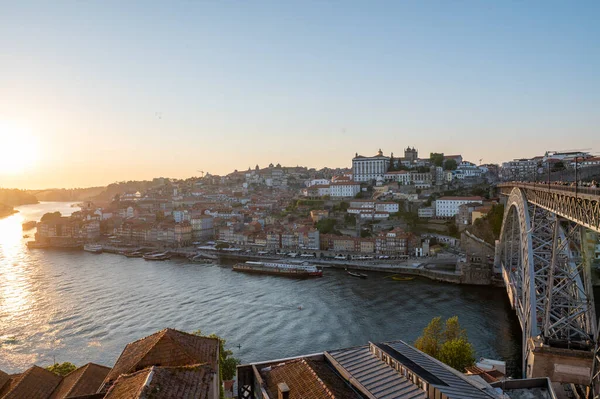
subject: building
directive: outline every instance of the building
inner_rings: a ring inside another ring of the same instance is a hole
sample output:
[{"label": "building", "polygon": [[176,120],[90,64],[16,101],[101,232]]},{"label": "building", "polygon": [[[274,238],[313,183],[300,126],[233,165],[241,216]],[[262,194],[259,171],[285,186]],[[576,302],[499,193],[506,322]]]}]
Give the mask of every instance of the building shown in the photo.
[{"label": "building", "polygon": [[536,179],[537,170],[539,166],[537,160],[533,159],[522,158],[520,159],[515,159],[509,162],[503,162],[501,170],[501,176],[504,181],[531,181]]},{"label": "building", "polygon": [[472,214],[474,210],[481,206],[481,204],[477,202],[468,203],[459,205],[457,215],[456,213],[455,219],[457,227],[461,230],[472,223]]},{"label": "building", "polygon": [[191,222],[192,230],[192,239],[199,241],[211,240],[214,236],[214,218],[208,215],[198,215],[191,218]]},{"label": "building", "polygon": [[413,164],[417,162],[418,158],[418,150],[416,150],[413,146],[412,149],[409,145],[404,151],[404,161],[408,162],[409,164]]},{"label": "building", "polygon": [[320,221],[329,217],[329,211],[327,210],[311,210],[310,213],[311,220],[315,223],[319,222]]},{"label": "building", "polygon": [[475,196],[469,197],[461,197],[445,196],[447,197],[442,197],[436,200],[435,204],[436,210],[436,217],[441,218],[450,218],[455,217],[459,210],[459,206],[470,203],[474,203],[483,204],[483,198]]},{"label": "building", "polygon": [[557,399],[549,380],[544,378],[521,380],[500,381],[492,382],[493,386],[479,375],[468,376],[411,346],[403,341],[389,341],[380,343],[370,342],[365,345],[291,358],[274,360],[238,366],[237,380],[238,398],[287,399],[301,398],[306,399],[360,399],[365,398],[378,399],[391,398],[414,399],[514,399],[519,398],[542,399]]},{"label": "building", "polygon": [[400,171],[389,171],[384,174],[384,180],[387,181],[393,181],[398,183],[399,184],[403,185],[407,185],[411,183],[411,175],[409,171],[402,170]]},{"label": "building", "polygon": [[417,239],[413,234],[405,232],[402,228],[394,228],[393,230],[380,232],[375,240],[375,246],[376,252],[380,254],[397,256],[400,255],[407,255],[412,252],[417,245]]},{"label": "building", "polygon": [[352,198],[356,196],[360,191],[360,183],[353,182],[347,181],[336,181],[331,183],[330,188],[330,194],[331,198]]},{"label": "building", "polygon": [[375,180],[379,177],[383,178],[389,167],[390,159],[389,157],[383,155],[381,148],[376,155],[371,157],[367,157],[360,155],[357,152],[352,161],[352,166],[353,178],[355,182],[368,182]]},{"label": "building", "polygon": [[432,207],[428,207],[420,208],[418,210],[418,217],[421,218],[431,218],[435,217],[435,209],[432,205]]}]

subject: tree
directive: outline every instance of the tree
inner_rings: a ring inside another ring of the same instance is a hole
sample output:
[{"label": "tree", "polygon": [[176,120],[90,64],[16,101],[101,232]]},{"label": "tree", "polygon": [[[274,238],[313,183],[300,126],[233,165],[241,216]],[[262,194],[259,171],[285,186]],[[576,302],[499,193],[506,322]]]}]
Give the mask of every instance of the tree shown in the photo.
[{"label": "tree", "polygon": [[444,154],[442,153],[430,153],[430,162],[434,165],[440,167],[443,165],[444,158]]},{"label": "tree", "polygon": [[56,374],[61,376],[65,376],[78,368],[73,364],[69,362],[64,362],[62,363],[56,363],[51,366],[46,367],[46,369]]},{"label": "tree", "polygon": [[388,171],[392,171],[396,170],[395,167],[395,162],[396,162],[393,156],[393,152],[390,157],[390,163],[389,161]]},{"label": "tree", "polygon": [[438,360],[462,372],[464,371],[466,367],[473,365],[475,360],[473,346],[466,340],[461,338],[445,342],[440,349]]},{"label": "tree", "polygon": [[56,211],[58,212],[53,212],[44,214],[41,219],[42,223],[43,222],[59,218],[62,216],[60,212]]},{"label": "tree", "polygon": [[474,364],[475,358],[474,350],[468,339],[466,330],[462,329],[459,323],[457,315],[446,320],[444,327],[442,329],[442,324],[441,317],[435,317],[425,328],[422,335],[415,341],[415,347],[420,350],[454,368],[459,371],[463,372],[465,368]]},{"label": "tree", "polygon": [[458,165],[457,164],[456,160],[452,159],[447,159],[444,163],[444,170],[450,171],[452,170],[456,170]]},{"label": "tree", "polygon": [[344,217],[344,221],[346,225],[351,226],[355,226],[356,224],[356,220],[353,214],[346,214]]},{"label": "tree", "polygon": [[317,222],[316,227],[320,234],[335,234],[335,229],[336,221],[337,220],[328,218],[329,219],[324,219]]}]

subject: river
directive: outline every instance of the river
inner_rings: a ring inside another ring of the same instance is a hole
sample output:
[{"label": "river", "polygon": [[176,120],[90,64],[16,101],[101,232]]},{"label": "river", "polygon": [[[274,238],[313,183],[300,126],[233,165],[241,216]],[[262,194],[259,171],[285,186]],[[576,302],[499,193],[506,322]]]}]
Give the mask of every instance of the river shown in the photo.
[{"label": "river", "polygon": [[466,328],[478,356],[502,359],[517,367],[520,362],[520,327],[503,288],[449,285],[422,279],[400,282],[384,278],[385,274],[371,273],[366,280],[349,277],[342,271],[326,269],[324,278],[305,280],[237,273],[227,266],[194,264],[183,260],[152,262],[110,254],[97,255],[80,251],[27,249],[20,224],[26,220],[38,220],[44,213],[59,210],[66,216],[76,209],[69,203],[41,203],[18,207],[19,213],[0,221],[0,370],[10,373],[22,371],[34,363],[41,366],[67,361],[80,365],[91,362],[112,366],[126,344],[166,327],[189,331],[201,329],[206,334],[215,333],[227,339],[227,347],[244,362],[267,360],[380,341],[402,339],[412,344],[432,317],[458,315],[462,326]]}]

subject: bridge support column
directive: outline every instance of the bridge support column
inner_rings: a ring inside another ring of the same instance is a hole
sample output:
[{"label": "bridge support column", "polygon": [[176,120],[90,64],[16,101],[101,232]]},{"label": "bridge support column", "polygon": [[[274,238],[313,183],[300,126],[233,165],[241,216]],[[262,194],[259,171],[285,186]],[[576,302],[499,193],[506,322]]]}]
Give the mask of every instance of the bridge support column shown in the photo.
[{"label": "bridge support column", "polygon": [[528,339],[528,347],[532,349],[528,354],[526,361],[526,378],[549,377],[552,382],[568,383],[572,383],[584,385],[589,385],[591,377],[593,364],[593,352],[587,351],[552,347],[544,345],[540,337]]}]

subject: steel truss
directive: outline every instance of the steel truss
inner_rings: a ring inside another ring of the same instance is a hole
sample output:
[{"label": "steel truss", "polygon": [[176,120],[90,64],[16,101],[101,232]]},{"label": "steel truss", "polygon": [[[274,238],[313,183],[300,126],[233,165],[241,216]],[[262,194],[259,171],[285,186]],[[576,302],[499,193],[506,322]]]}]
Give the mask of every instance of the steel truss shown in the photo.
[{"label": "steel truss", "polygon": [[518,316],[523,332],[523,374],[527,376],[527,360],[533,350],[531,338],[541,339],[546,345],[557,347],[591,350],[594,342],[593,338],[596,333],[594,303],[589,270],[582,258],[582,227],[576,223],[564,219],[558,214],[544,206],[530,200],[527,190],[514,187],[510,193],[506,207],[500,239],[500,257],[503,273],[509,296]]}]

